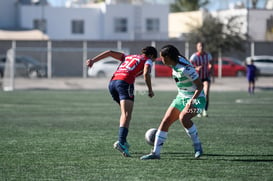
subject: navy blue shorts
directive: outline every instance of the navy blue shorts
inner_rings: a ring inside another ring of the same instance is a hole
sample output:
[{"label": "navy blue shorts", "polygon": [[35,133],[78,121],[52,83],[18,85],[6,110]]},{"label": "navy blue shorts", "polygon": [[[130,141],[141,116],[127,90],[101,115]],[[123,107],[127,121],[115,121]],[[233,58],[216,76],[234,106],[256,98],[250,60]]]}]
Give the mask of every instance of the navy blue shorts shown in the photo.
[{"label": "navy blue shorts", "polygon": [[205,78],[200,80],[203,82],[207,81],[209,84],[211,82],[210,78]]},{"label": "navy blue shorts", "polygon": [[248,81],[248,82],[253,83],[255,83],[255,77],[253,76],[249,76],[247,77]]},{"label": "navy blue shorts", "polygon": [[134,101],[134,84],[129,84],[126,82],[122,80],[111,80],[108,87],[111,95],[112,95],[113,100],[117,102],[119,105],[120,101],[121,100],[130,100]]}]

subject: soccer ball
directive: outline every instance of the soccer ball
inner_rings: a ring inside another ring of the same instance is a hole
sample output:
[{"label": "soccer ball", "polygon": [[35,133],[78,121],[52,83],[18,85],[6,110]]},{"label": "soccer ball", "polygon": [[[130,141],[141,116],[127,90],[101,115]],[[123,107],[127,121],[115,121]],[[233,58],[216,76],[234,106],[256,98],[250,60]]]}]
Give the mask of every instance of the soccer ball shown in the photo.
[{"label": "soccer ball", "polygon": [[150,128],[150,129],[146,131],[145,135],[145,139],[148,144],[152,146],[154,145],[155,137],[157,130],[156,128]]}]

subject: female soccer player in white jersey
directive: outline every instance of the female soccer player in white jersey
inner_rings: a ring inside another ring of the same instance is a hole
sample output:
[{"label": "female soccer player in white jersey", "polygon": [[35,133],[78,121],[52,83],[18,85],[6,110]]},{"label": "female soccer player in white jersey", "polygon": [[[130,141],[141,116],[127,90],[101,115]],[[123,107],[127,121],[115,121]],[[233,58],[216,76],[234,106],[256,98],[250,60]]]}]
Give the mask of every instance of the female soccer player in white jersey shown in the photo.
[{"label": "female soccer player in white jersey", "polygon": [[143,160],[156,159],[160,159],[160,151],[167,137],[168,130],[171,125],[177,120],[181,122],[186,132],[191,139],[192,140],[195,154],[195,158],[199,158],[203,152],[200,140],[197,133],[197,129],[195,125],[191,119],[204,109],[205,103],[205,99],[203,91],[203,85],[200,79],[198,74],[192,64],[183,57],[179,52],[176,47],[170,45],[166,45],[161,49],[160,53],[163,63],[172,67],[173,73],[172,73],[178,89],[178,94],[169,107],[166,112],[165,115],[160,124],[155,138],[154,147],[151,153],[140,158]]},{"label": "female soccer player in white jersey", "polygon": [[133,109],[134,99],[134,83],[137,76],[143,75],[148,89],[148,96],[153,98],[154,94],[151,83],[151,78],[150,76],[152,64],[157,57],[157,51],[154,47],[148,46],[142,49],[142,55],[126,55],[120,52],[110,51],[106,51],[98,55],[92,59],[88,59],[86,62],[87,66],[91,67],[96,62],[100,60],[110,56],[121,61],[121,63],[113,75],[109,84],[109,90],[114,100],[119,104],[121,113],[120,120],[118,135],[118,140],[114,144],[114,148],[121,152],[124,157],[130,157],[129,149],[129,145],[127,141],[127,137],[132,113]]}]

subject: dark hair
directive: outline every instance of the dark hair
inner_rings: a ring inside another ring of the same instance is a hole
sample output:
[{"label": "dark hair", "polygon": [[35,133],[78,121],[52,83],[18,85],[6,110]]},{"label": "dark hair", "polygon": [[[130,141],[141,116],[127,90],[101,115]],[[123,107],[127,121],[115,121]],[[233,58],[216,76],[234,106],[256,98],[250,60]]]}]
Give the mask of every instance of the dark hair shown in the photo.
[{"label": "dark hair", "polygon": [[206,44],[202,41],[197,41],[196,44],[200,44],[199,43],[203,46]]},{"label": "dark hair", "polygon": [[175,46],[171,45],[166,45],[162,47],[160,51],[161,52],[161,56],[166,57],[170,57],[170,58],[178,63],[179,63],[179,56],[180,56],[186,59],[187,60],[183,55],[181,55],[179,51]]},{"label": "dark hair", "polygon": [[202,41],[197,41],[196,45],[200,43],[204,50],[205,46],[205,43]]},{"label": "dark hair", "polygon": [[151,55],[155,58],[157,58],[158,54],[157,50],[155,50],[157,49],[151,46],[146,46],[148,47],[143,48],[141,52],[143,52],[141,53],[147,55],[145,56]]}]

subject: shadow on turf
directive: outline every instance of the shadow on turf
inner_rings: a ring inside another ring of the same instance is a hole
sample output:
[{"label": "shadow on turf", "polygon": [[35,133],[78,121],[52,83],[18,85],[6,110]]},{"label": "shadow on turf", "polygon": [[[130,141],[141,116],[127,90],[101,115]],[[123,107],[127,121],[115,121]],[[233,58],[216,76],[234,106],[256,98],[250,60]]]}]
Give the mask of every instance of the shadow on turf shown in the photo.
[{"label": "shadow on turf", "polygon": [[[234,155],[216,154],[203,154],[203,156],[198,160],[215,160],[226,161],[245,162],[273,162],[273,155]],[[197,159],[193,158],[193,153],[191,152],[165,152],[161,154],[161,159],[165,159],[184,160],[195,160]],[[137,154],[138,156],[139,157],[143,155],[145,155],[145,153],[136,152],[133,154]],[[253,157],[253,159],[248,158],[250,157]]]},{"label": "shadow on turf", "polygon": [[273,90],[273,87],[271,86],[256,86],[256,88],[264,91]]},{"label": "shadow on turf", "polygon": [[[219,160],[229,161],[246,162],[273,162],[273,155],[252,155],[254,154],[250,155],[232,155],[216,154],[205,154],[202,156],[207,157],[214,157],[212,158],[219,157],[223,157],[216,160]],[[253,157],[253,159],[247,158],[245,157]],[[235,157],[237,158],[234,158]],[[258,157],[260,158],[257,158]]]}]

